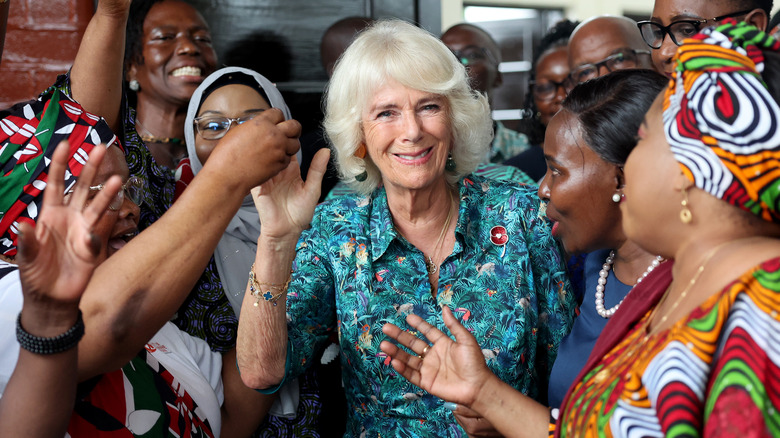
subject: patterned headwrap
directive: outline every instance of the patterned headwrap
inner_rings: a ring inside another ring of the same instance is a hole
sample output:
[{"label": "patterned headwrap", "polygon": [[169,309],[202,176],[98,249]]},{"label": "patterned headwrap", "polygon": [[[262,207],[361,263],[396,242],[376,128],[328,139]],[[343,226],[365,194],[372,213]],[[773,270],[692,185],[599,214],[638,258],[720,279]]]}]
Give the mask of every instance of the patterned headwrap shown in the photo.
[{"label": "patterned headwrap", "polygon": [[53,87],[35,100],[18,104],[7,110],[0,111],[0,189],[0,255],[15,257],[19,222],[34,223],[38,216],[48,178],[48,170],[55,147],[63,140],[70,140],[70,158],[65,175],[65,191],[69,190],[75,183],[93,147],[101,143],[120,146],[117,139],[104,120],[83,110],[81,106]]},{"label": "patterned headwrap", "polygon": [[730,20],[716,28],[708,28],[684,43],[678,50],[675,60],[677,64],[673,78],[665,94],[663,119],[665,133],[672,150],[684,173],[696,186],[729,203],[771,222],[780,222],[780,112],[780,108],[768,90],[760,75],[764,68],[764,51],[780,51],[780,42],[749,24]]}]

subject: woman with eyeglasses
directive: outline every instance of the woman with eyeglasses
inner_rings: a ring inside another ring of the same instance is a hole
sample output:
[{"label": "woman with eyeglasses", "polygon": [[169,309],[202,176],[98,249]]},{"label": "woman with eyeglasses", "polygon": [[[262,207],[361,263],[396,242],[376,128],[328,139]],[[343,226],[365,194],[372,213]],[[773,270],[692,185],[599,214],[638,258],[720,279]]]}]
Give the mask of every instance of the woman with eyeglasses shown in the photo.
[{"label": "woman with eyeglasses", "polygon": [[683,40],[692,37],[705,27],[715,25],[729,17],[746,22],[753,25],[762,30],[766,29],[771,16],[773,0],[742,0],[722,1],[700,0],[655,0],[651,19],[637,22],[643,38],[652,51],[652,59],[657,70],[671,77],[675,67],[672,60]]},{"label": "woman with eyeglasses", "polygon": [[[270,108],[279,108],[287,119],[291,119],[290,111],[277,88],[267,79],[254,71],[238,67],[227,67],[210,74],[195,91],[189,103],[184,132],[189,158],[185,159],[191,168],[193,177],[199,173],[218,143],[232,127],[245,123]],[[214,253],[214,258],[222,285],[235,314],[239,316],[246,286],[246,276],[255,258],[261,225],[252,197],[248,194],[235,216],[231,220]],[[298,405],[299,390],[297,382],[291,382],[282,389],[270,413],[275,417],[295,418]],[[186,175],[180,175],[179,182],[190,183],[181,179],[189,180]]]},{"label": "woman with eyeglasses", "polygon": [[[280,111],[270,110],[222,141],[219,149],[179,201],[158,221],[138,235],[140,184],[130,176],[122,146],[103,119],[88,112],[53,86],[38,98],[0,112],[3,123],[0,142],[4,145],[0,165],[3,169],[0,220],[0,350],[0,393],[4,418],[9,407],[34,420],[20,430],[8,430],[1,424],[2,436],[36,436],[41,427],[56,426],[72,437],[121,436],[248,436],[257,428],[273,399],[246,388],[234,366],[235,350],[224,355],[212,351],[206,342],[184,332],[168,321],[188,294],[216,246],[218,237],[250,188],[267,180],[287,164],[298,148],[299,123],[284,119]],[[20,394],[10,375],[37,371],[35,356],[55,356],[65,353],[76,359],[65,366],[57,383],[47,374]],[[63,406],[54,420],[45,406],[30,406],[31,391],[42,391]],[[69,384],[74,389],[79,386],[65,398],[62,389]],[[246,161],[234,160],[239,153]]]},{"label": "woman with eyeglasses", "polygon": [[547,170],[541,146],[544,140],[546,127],[553,115],[557,113],[566,94],[565,83],[569,73],[568,58],[568,38],[579,23],[563,19],[550,29],[537,47],[524,107],[528,116],[522,119],[518,131],[527,135],[532,146],[525,151],[507,160],[504,164],[517,167],[535,181],[541,180]]}]

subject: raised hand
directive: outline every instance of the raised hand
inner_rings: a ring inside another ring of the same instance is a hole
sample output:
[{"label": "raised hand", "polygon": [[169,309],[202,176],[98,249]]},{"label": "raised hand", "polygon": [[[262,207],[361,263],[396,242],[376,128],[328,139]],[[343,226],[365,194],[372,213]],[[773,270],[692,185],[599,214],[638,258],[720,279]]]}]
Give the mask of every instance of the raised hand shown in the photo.
[{"label": "raised hand", "polygon": [[322,149],[314,155],[305,184],[301,177],[297,159],[293,157],[286,169],[262,185],[252,190],[253,198],[259,214],[262,227],[262,234],[268,237],[280,237],[298,234],[309,226],[320,195],[321,183],[327,166],[330,150]]},{"label": "raised hand", "polygon": [[283,114],[280,110],[272,108],[244,123],[229,130],[227,134],[221,139],[205,164],[202,172],[219,172],[219,179],[229,186],[234,185],[248,193],[251,188],[264,183],[285,169],[300,147],[299,139],[301,124],[294,120],[285,120]]},{"label": "raised hand", "polygon": [[26,223],[20,224],[19,249],[16,259],[19,266],[25,302],[25,313],[30,305],[49,310],[61,309],[65,311],[75,309],[95,268],[100,262],[101,243],[92,231],[96,223],[106,214],[117,214],[108,210],[108,206],[121,187],[121,178],[114,176],[104,183],[104,187],[88,204],[89,187],[106,152],[104,144],[94,147],[69,199],[64,196],[64,175],[69,157],[69,146],[66,140],[57,146],[52,158],[41,211],[34,228]]},{"label": "raised hand", "polygon": [[412,356],[389,341],[383,341],[380,345],[381,350],[392,358],[392,365],[394,369],[412,383],[426,391],[447,401],[468,407],[473,404],[486,381],[494,376],[487,366],[479,345],[476,340],[456,319],[448,307],[444,306],[442,310],[444,323],[455,337],[455,342],[445,334],[414,314],[407,315],[407,323],[430,341],[432,345],[390,323],[383,325],[383,332],[417,354]]},{"label": "raised hand", "polygon": [[99,0],[96,11],[101,12],[108,14],[112,14],[119,15],[125,14],[126,15],[133,0]]}]

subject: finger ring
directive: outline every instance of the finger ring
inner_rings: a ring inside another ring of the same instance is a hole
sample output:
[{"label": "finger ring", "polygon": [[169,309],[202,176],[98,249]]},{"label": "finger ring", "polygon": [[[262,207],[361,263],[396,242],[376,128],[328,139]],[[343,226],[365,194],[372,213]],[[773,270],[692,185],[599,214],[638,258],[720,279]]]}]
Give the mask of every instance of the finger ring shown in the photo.
[{"label": "finger ring", "polygon": [[422,361],[425,357],[427,352],[430,347],[430,345],[428,345],[424,348],[423,352],[418,356]]}]

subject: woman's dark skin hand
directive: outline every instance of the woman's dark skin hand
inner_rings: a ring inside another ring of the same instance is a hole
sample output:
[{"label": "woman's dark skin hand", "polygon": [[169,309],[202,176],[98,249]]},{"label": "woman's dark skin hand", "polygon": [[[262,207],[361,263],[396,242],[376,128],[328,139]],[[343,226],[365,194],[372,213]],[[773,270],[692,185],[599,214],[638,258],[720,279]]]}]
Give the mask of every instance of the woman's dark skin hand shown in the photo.
[{"label": "woman's dark skin hand", "polygon": [[490,422],[475,411],[459,404],[453,414],[459,425],[465,430],[469,437],[476,438],[481,438],[501,437],[505,436],[498,432]]},{"label": "woman's dark skin hand", "polygon": [[[547,408],[527,397],[499,379],[489,370],[477,341],[456,319],[449,308],[444,306],[442,312],[444,323],[455,337],[455,341],[414,314],[407,315],[407,323],[415,330],[419,331],[432,345],[392,324],[385,324],[382,332],[416,354],[412,355],[387,340],[380,344],[381,350],[391,357],[393,368],[412,383],[431,394],[457,405],[454,414],[457,421],[470,436],[481,437],[506,436],[519,437],[545,437],[549,416]],[[518,420],[528,427],[517,428]]]},{"label": "woman's dark skin hand", "polygon": [[[384,340],[380,345],[381,350],[391,357],[393,368],[411,382],[426,391],[447,401],[468,407],[475,402],[482,387],[491,376],[495,377],[487,366],[479,345],[474,337],[456,319],[449,308],[445,306],[442,309],[444,323],[455,336],[455,341],[413,313],[407,316],[407,323],[427,338],[433,345],[429,346],[427,342],[389,323],[383,326],[383,332],[418,355],[411,355],[390,342]],[[424,361],[420,358],[426,347]]]},{"label": "woman's dark skin hand", "polygon": [[250,189],[265,182],[285,169],[300,148],[299,137],[301,130],[301,124],[295,120],[285,120],[283,114],[280,110],[272,108],[244,123],[234,127],[219,141],[204,167],[203,172],[217,167],[217,162],[224,165],[218,166],[227,171],[222,177],[228,186],[239,185],[244,193],[248,194]]},{"label": "woman's dark skin hand", "polygon": [[[121,179],[116,175],[104,183],[104,188],[88,203],[89,187],[107,150],[103,144],[94,147],[69,199],[64,196],[64,175],[69,156],[69,144],[62,141],[54,152],[43,197],[42,208],[35,227],[25,222],[19,224],[18,251],[15,261],[18,265],[24,302],[21,314],[22,327],[31,335],[50,338],[61,334],[73,327],[78,318],[79,302],[96,266],[101,263],[101,243],[92,228],[106,214],[118,214],[107,209],[121,187]],[[37,354],[21,348],[15,369],[0,400],[0,436],[52,437],[65,435],[76,394],[78,347],[55,354]]]},{"label": "woman's dark skin hand", "polygon": [[[87,202],[90,191],[89,187],[106,152],[104,144],[94,147],[69,199],[64,195],[64,175],[68,158],[69,144],[62,141],[54,152],[40,214],[34,227],[29,223],[20,223],[19,251],[15,261],[18,265],[24,295],[23,326],[37,336],[56,336],[74,325],[79,301],[96,266],[102,262],[100,258],[100,240],[91,230],[104,214],[117,214],[108,210],[108,206],[121,188],[121,179],[117,176],[110,178],[94,198]],[[42,333],[33,333],[34,328],[53,325]]]}]

